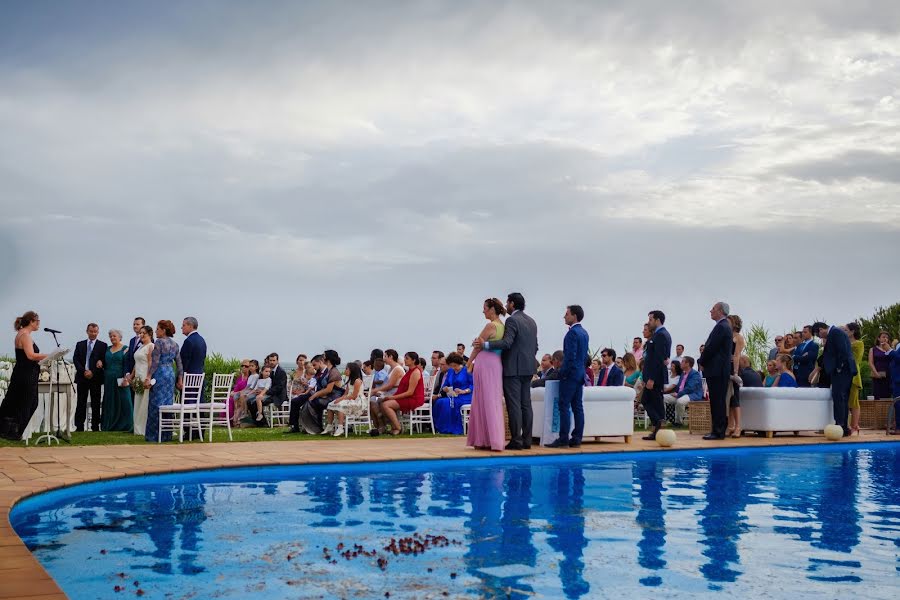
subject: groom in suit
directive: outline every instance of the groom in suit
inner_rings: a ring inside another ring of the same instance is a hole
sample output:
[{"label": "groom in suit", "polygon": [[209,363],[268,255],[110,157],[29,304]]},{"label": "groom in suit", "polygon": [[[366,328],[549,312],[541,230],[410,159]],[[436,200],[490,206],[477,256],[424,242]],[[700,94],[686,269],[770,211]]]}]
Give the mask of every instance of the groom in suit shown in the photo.
[{"label": "groom in suit", "polygon": [[[588,355],[589,336],[581,324],[584,314],[582,307],[578,305],[567,306],[563,321],[570,327],[564,338],[563,361],[559,371],[560,380],[558,401],[559,417],[559,437],[547,446],[553,448],[580,447],[584,429],[583,389],[585,382],[585,359]],[[569,440],[569,413],[570,407],[574,418],[574,429]]]},{"label": "groom in suit", "polygon": [[727,414],[726,399],[728,384],[732,373],[733,359],[733,332],[727,318],[730,311],[729,304],[722,302],[718,302],[710,309],[710,316],[716,323],[702,349],[698,364],[702,369],[703,375],[706,379],[710,398],[710,409],[712,421],[712,429],[710,433],[704,436],[704,440],[719,440],[724,439],[727,426]]},{"label": "groom in suit", "polygon": [[88,395],[91,402],[91,431],[99,431],[101,420],[101,392],[104,380],[104,370],[102,365],[107,349],[107,344],[98,339],[99,327],[95,322],[87,325],[87,339],[77,343],[74,352],[73,361],[76,372],[75,381],[77,388],[77,402],[75,415],[76,431],[84,431],[86,416]]},{"label": "groom in suit", "polygon": [[652,334],[645,347],[643,356],[644,360],[644,367],[642,374],[645,384],[642,394],[642,402],[654,428],[653,432],[643,438],[645,440],[655,440],[657,433],[665,420],[665,406],[663,396],[663,388],[666,381],[667,371],[666,364],[671,352],[671,337],[664,326],[665,316],[661,310],[655,310],[648,313],[648,325]]},{"label": "groom in suit", "polygon": [[813,335],[820,337],[825,343],[823,354],[823,368],[826,374],[830,376],[834,418],[836,424],[842,427],[845,437],[849,436],[852,430],[848,427],[849,395],[852,380],[859,370],[852,354],[849,338],[843,330],[834,326],[829,326],[822,322],[817,322],[811,326]]},{"label": "groom in suit", "polygon": [[502,350],[503,390],[507,408],[511,439],[505,449],[510,450],[527,449],[531,447],[533,414],[530,396],[530,382],[536,371],[537,364],[536,357],[538,348],[536,324],[532,318],[524,313],[525,299],[521,293],[516,292],[508,295],[506,308],[510,315],[505,323],[505,330],[503,339],[489,342],[478,338],[473,342],[476,347],[486,350]]},{"label": "groom in suit", "polygon": [[135,336],[129,341],[127,353],[124,358],[125,362],[125,378],[130,382],[131,378],[131,374],[135,366],[135,361],[134,356],[136,351],[142,347],[142,343],[140,339],[140,332],[146,323],[144,317],[136,317],[133,321],[133,329]]}]

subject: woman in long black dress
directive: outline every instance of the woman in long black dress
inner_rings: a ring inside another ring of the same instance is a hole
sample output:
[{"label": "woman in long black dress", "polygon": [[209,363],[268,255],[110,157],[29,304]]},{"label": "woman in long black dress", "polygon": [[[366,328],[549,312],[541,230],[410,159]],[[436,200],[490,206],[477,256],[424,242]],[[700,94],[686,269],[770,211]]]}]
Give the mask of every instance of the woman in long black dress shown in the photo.
[{"label": "woman in long black dress", "polygon": [[39,361],[45,358],[47,354],[40,354],[31,337],[33,332],[39,330],[40,320],[39,315],[33,311],[29,311],[15,320],[14,326],[16,330],[15,345],[15,362],[6,396],[0,404],[0,436],[12,440],[20,440],[25,429],[38,405],[38,381],[40,369]]}]

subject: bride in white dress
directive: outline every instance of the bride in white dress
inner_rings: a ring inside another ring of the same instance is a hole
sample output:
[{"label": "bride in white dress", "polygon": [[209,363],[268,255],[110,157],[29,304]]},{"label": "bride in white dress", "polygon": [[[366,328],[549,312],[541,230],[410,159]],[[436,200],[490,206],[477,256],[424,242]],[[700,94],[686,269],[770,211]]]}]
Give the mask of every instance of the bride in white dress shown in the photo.
[{"label": "bride in white dress", "polygon": [[[141,329],[140,333],[142,346],[134,353],[134,369],[130,380],[144,382],[147,376],[150,364],[150,356],[154,348],[152,330],[148,325]],[[150,388],[146,388],[140,393],[134,392],[134,434],[144,436],[148,413]]]}]

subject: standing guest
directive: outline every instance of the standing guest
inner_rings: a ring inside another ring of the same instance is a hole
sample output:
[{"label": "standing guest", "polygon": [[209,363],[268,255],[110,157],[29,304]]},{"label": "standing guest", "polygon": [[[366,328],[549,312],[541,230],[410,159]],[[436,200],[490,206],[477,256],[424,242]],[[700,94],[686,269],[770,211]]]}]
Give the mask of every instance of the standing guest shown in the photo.
[{"label": "standing guest", "polygon": [[137,352],[142,346],[142,338],[141,331],[146,324],[144,317],[135,317],[133,320],[133,331],[135,335],[130,339],[127,352],[125,355],[125,361],[124,370],[129,383],[131,382],[131,375],[134,369],[135,363],[135,357]]},{"label": "standing guest", "polygon": [[742,381],[742,387],[746,388],[755,387],[763,387],[762,379],[759,373],[752,368],[749,357],[745,355],[741,355],[739,361],[739,375]]},{"label": "standing guest", "polygon": [[798,387],[810,387],[810,376],[815,367],[819,352],[819,346],[813,339],[811,326],[807,325],[802,330],[802,340],[794,349],[792,354],[794,361],[794,372]]},{"label": "standing guest", "polygon": [[76,431],[85,431],[87,407],[87,400],[90,395],[91,411],[91,431],[99,431],[101,423],[101,392],[104,381],[104,373],[102,364],[106,354],[107,346],[103,341],[97,339],[99,332],[99,326],[95,323],[89,323],[86,330],[88,338],[77,343],[74,352],[73,361],[76,372],[75,377],[75,383],[77,387]]},{"label": "standing guest", "polygon": [[636,362],[639,362],[643,357],[644,352],[643,343],[643,339],[640,337],[633,338],[633,343],[631,353],[634,357]]},{"label": "standing guest", "polygon": [[632,353],[628,352],[623,357],[623,361],[624,385],[630,387],[634,388],[637,384],[641,377],[641,372],[638,368],[637,361]]},{"label": "standing guest", "polygon": [[784,336],[779,335],[774,338],[775,346],[769,350],[767,361],[773,361],[773,369],[774,367],[774,361],[777,356],[779,352],[779,348],[783,345]]},{"label": "standing guest", "polygon": [[270,367],[271,375],[271,385],[263,391],[257,390],[255,397],[255,402],[248,402],[247,408],[256,425],[263,427],[269,427],[264,417],[261,407],[273,404],[281,406],[288,402],[287,389],[287,374],[279,365],[280,358],[277,352],[272,352],[266,357],[264,365]]},{"label": "standing guest", "polygon": [[[156,442],[160,440],[159,429],[159,407],[173,404],[176,386],[180,389],[184,372],[178,344],[172,338],[176,330],[174,324],[168,320],[160,320],[156,328],[156,341],[153,346],[150,367],[144,382],[145,388],[150,388],[150,392],[147,422],[145,430],[145,440],[149,442]],[[164,432],[161,436],[161,441],[171,441],[171,432]],[[150,379],[156,379],[155,383],[151,388]],[[173,362],[177,366],[173,370]]]},{"label": "standing guest", "polygon": [[767,374],[764,383],[764,387],[768,388],[773,387],[775,379],[778,373],[777,367],[775,359],[771,359],[767,361],[766,367],[767,369]]},{"label": "standing guest", "polygon": [[793,359],[791,355],[787,354],[779,354],[776,358],[776,364],[778,373],[772,387],[785,387],[794,388],[798,387],[796,380],[793,373]]},{"label": "standing guest", "polygon": [[445,377],[441,397],[434,398],[432,407],[434,418],[435,427],[438,433],[459,435],[463,434],[463,427],[461,411],[462,407],[471,404],[474,383],[472,376],[466,368],[462,356],[454,352],[445,359],[449,368]]},{"label": "standing guest", "polygon": [[560,379],[559,372],[563,362],[564,354],[562,350],[557,350],[551,355],[544,355],[546,356],[550,356],[550,368],[543,377],[532,381],[531,386],[533,388],[541,388],[546,387],[546,381],[557,381]]},{"label": "standing guest", "polygon": [[361,367],[355,362],[350,362],[344,370],[344,376],[348,379],[345,393],[328,404],[326,420],[332,425],[336,414],[339,423],[333,427],[333,436],[338,437],[345,434],[346,420],[347,415],[359,416],[365,413],[367,403],[363,388],[363,377]]},{"label": "standing guest", "polygon": [[733,341],[732,374],[728,385],[727,400],[729,408],[728,415],[728,427],[725,434],[734,438],[741,438],[741,424],[740,391],[741,381],[739,377],[740,365],[740,359],[746,347],[745,339],[741,333],[742,327],[742,319],[737,315],[729,315],[727,318],[733,332],[732,343]]},{"label": "standing guest", "polygon": [[676,356],[671,360],[680,364],[683,357],[685,347],[681,344],[677,344],[675,348]]},{"label": "standing guest", "polygon": [[40,370],[39,361],[45,359],[48,355],[39,353],[39,349],[32,339],[33,332],[38,331],[40,326],[40,317],[35,311],[28,311],[14,320],[14,327],[16,334],[14,340],[15,362],[7,390],[0,407],[0,436],[9,440],[21,440],[30,420],[38,406],[38,381]]},{"label": "standing guest", "polygon": [[712,424],[711,432],[704,436],[704,440],[721,440],[725,438],[728,419],[726,407],[726,399],[728,383],[731,375],[733,360],[733,333],[727,319],[730,309],[729,304],[722,302],[716,302],[710,310],[710,316],[716,323],[703,347],[703,352],[698,361],[706,380],[709,393]]},{"label": "standing guest", "polygon": [[778,347],[778,354],[792,354],[796,346],[795,341],[794,335],[791,333],[786,333],[783,338],[781,346]]},{"label": "standing guest", "polygon": [[325,429],[322,425],[324,412],[330,403],[344,394],[344,388],[342,384],[342,376],[338,368],[341,362],[339,354],[334,350],[323,351],[323,358],[325,374],[319,381],[319,389],[311,395],[300,412],[300,423],[306,433],[315,435],[323,433],[327,434],[332,433],[333,429]]},{"label": "standing guest", "polygon": [[[585,383],[585,358],[588,354],[589,336],[581,324],[585,313],[580,305],[569,305],[564,314],[564,322],[570,327],[564,338],[563,351],[563,361],[560,371],[560,380],[558,401],[559,419],[559,438],[546,446],[551,448],[580,447],[582,442],[584,426],[583,391]],[[570,408],[574,419],[574,427],[570,435],[570,425],[569,416]]]},{"label": "standing guest", "polygon": [[666,404],[675,404],[676,422],[683,423],[686,413],[685,407],[692,401],[701,401],[705,398],[702,383],[702,377],[699,372],[693,369],[695,362],[692,357],[684,356],[680,364],[681,368],[681,374],[675,387],[664,398]]},{"label": "standing guest", "polygon": [[467,364],[469,361],[469,356],[465,355],[466,345],[462,343],[458,343],[456,346],[456,351],[463,359]]},{"label": "standing guest", "polygon": [[407,371],[401,380],[395,393],[382,402],[381,406],[385,415],[391,426],[390,435],[395,436],[401,434],[401,425],[397,413],[411,412],[424,404],[424,380],[417,353],[411,351],[404,354],[404,361]]},{"label": "standing guest", "polygon": [[665,320],[665,314],[659,310],[653,310],[648,315],[648,328],[651,334],[644,351],[644,367],[642,371],[642,377],[644,381],[644,387],[642,395],[642,402],[653,427],[653,431],[642,439],[648,440],[655,440],[657,433],[665,420],[665,407],[663,399],[663,392],[666,379],[666,361],[671,353],[671,337],[664,326]]},{"label": "standing guest", "polygon": [[134,366],[129,378],[136,386],[139,381],[139,388],[135,389],[133,409],[133,433],[136,435],[145,436],[150,393],[150,388],[143,385],[147,378],[150,366],[152,352],[154,347],[153,340],[153,329],[145,324],[140,331],[140,343],[133,358]]},{"label": "standing guest", "polygon": [[475,339],[476,348],[502,351],[503,375],[503,391],[507,409],[511,439],[505,449],[514,450],[527,449],[531,447],[533,414],[530,397],[530,381],[535,371],[536,355],[538,349],[537,326],[534,320],[524,312],[525,306],[525,297],[520,293],[516,292],[508,295],[506,309],[510,315],[506,322],[502,339],[498,340]]},{"label": "standing guest", "polygon": [[891,392],[894,400],[893,406],[895,421],[892,428],[889,428],[891,434],[895,435],[900,433],[900,344],[896,344],[894,348],[887,353],[887,355],[891,361],[889,370],[891,374],[891,379],[892,387]]},{"label": "standing guest", "polygon": [[890,370],[891,358],[887,355],[891,350],[889,333],[885,331],[880,331],[875,346],[870,349],[868,358],[870,367],[873,391],[873,395],[875,399],[886,399],[892,397]]},{"label": "standing guest", "polygon": [[[205,371],[205,361],[207,352],[207,348],[205,340],[198,332],[198,322],[196,318],[190,316],[183,319],[182,328],[182,334],[186,336],[181,349],[181,359],[184,369],[184,373],[191,374],[203,374]],[[199,402],[202,402],[202,394]],[[179,383],[179,389],[182,389]]]},{"label": "standing guest", "polygon": [[620,386],[624,385],[625,375],[622,369],[618,366],[615,349],[605,348],[601,352],[601,363],[602,367],[598,376],[598,386]]},{"label": "standing guest", "polygon": [[[374,383],[370,394],[370,413],[374,427],[369,433],[372,436],[378,436],[386,425],[383,419],[383,415],[380,404],[385,399],[396,393],[400,382],[405,375],[405,371],[399,361],[399,355],[397,351],[393,349],[387,349],[384,354],[385,369],[389,369],[389,374],[382,384],[376,387]],[[376,359],[376,368],[378,363]]]},{"label": "standing guest", "polygon": [[853,377],[857,374],[858,368],[854,360],[849,338],[840,328],[829,326],[823,322],[816,322],[812,327],[813,334],[825,341],[825,347],[823,353],[823,371],[831,377],[831,393],[834,406],[834,419],[836,424],[842,427],[845,437],[849,436],[851,432],[848,425],[849,395]]},{"label": "standing guest", "polygon": [[[487,350],[480,344],[476,343],[467,367],[473,374],[473,396],[467,435],[467,445],[479,449],[504,450],[505,434],[502,405],[504,376],[500,350]],[[487,322],[477,339],[500,342],[505,334],[505,325],[499,318],[506,314],[506,310],[498,298],[489,298],[483,302],[483,314]]]},{"label": "standing guest", "polygon": [[857,372],[852,379],[850,391],[848,397],[848,406],[850,413],[850,420],[849,424],[851,433],[855,431],[859,435],[859,423],[861,414],[860,395],[862,387],[862,383],[859,365],[861,366],[865,350],[860,327],[857,322],[851,322],[846,325],[846,331],[851,341],[851,350],[854,360],[858,367]]},{"label": "standing guest", "polygon": [[107,350],[104,359],[104,392],[102,406],[102,431],[125,431],[129,432],[133,430],[133,408],[131,390],[127,382],[125,368],[127,349],[122,342],[122,332],[114,329],[109,331],[110,345]]}]

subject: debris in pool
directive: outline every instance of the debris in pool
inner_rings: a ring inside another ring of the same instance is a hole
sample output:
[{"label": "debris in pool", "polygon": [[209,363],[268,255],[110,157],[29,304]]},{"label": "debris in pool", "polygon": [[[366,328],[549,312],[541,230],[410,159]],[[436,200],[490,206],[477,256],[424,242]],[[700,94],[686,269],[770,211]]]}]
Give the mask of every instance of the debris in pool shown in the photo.
[{"label": "debris in pool", "polygon": [[139,587],[139,583],[136,579],[133,583],[133,584],[135,587]]},{"label": "debris in pool", "polygon": [[452,571],[450,575],[451,579],[456,579],[457,575],[457,573]]},{"label": "debris in pool", "polygon": [[118,577],[123,579],[126,578],[126,574],[123,572],[121,572],[117,574]]},{"label": "debris in pool", "polygon": [[107,554],[107,551],[105,549],[101,549],[100,552],[100,554],[105,555]]},{"label": "debris in pool", "polygon": [[138,589],[136,592],[137,597],[138,596],[142,596],[144,595],[144,591],[142,589]]},{"label": "debris in pool", "polygon": [[123,591],[125,588],[121,586],[117,585],[115,586],[114,587],[114,591],[117,593]]}]

